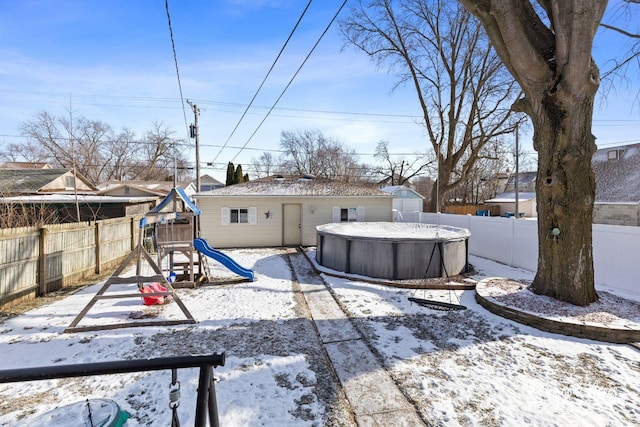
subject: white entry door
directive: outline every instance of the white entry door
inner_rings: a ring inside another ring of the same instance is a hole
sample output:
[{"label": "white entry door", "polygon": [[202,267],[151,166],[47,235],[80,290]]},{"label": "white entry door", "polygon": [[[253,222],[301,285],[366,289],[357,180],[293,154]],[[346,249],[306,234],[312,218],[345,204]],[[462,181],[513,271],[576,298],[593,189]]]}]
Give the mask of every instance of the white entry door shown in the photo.
[{"label": "white entry door", "polygon": [[301,204],[283,204],[283,246],[297,246],[301,244]]}]

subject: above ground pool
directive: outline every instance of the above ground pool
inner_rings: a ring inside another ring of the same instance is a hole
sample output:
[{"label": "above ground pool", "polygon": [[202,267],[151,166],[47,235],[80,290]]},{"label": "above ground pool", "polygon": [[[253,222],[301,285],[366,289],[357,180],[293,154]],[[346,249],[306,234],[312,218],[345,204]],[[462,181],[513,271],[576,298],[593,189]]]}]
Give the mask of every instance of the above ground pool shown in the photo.
[{"label": "above ground pool", "polygon": [[350,274],[357,274],[370,277],[397,280],[453,276],[466,272],[468,261],[468,239],[471,233],[466,229],[448,226],[416,223],[369,222],[343,222],[317,226],[317,244],[316,259],[319,264],[330,269]]}]

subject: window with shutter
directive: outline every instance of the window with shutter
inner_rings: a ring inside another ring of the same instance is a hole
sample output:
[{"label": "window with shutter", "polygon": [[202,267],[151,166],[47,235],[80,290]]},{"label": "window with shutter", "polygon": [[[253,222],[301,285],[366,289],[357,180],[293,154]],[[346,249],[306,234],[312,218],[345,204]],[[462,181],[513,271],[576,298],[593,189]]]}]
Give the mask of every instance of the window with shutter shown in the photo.
[{"label": "window with shutter", "polygon": [[227,207],[222,207],[221,210],[221,225],[229,225],[230,223],[230,209]]},{"label": "window with shutter", "polygon": [[337,223],[337,222],[341,222],[341,211],[340,207],[333,207],[332,210],[332,222]]}]

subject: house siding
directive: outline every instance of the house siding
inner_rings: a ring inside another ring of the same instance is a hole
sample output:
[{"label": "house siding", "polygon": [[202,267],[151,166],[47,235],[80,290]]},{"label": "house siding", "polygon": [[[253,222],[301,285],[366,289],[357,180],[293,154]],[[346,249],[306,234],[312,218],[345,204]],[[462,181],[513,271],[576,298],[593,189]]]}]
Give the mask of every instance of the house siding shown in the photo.
[{"label": "house siding", "polygon": [[640,204],[636,203],[596,203],[594,204],[593,223],[614,225],[635,226],[640,226]]},{"label": "house siding", "polygon": [[[312,197],[287,197],[283,196],[269,197],[230,196],[232,197],[204,197],[198,198],[198,205],[202,211],[200,218],[200,233],[214,248],[282,246],[283,242],[283,220],[284,211],[283,204],[298,204],[301,208],[301,245],[311,246],[316,244],[316,226],[327,223],[332,222],[332,213],[333,207],[350,208],[365,207],[365,221],[373,222],[380,221],[391,221],[392,209],[392,199],[388,197]],[[221,225],[221,211],[223,207],[234,208],[244,208],[255,207],[257,211],[257,225],[237,224]]]},{"label": "house siding", "polygon": [[69,177],[73,179],[75,183],[75,190],[82,192],[92,192],[94,189],[89,186],[84,182],[82,177],[78,175],[77,180],[72,172],[67,172],[57,178],[44,186],[41,189],[42,192],[67,192],[74,189],[74,187],[66,187],[67,182],[65,178]]}]

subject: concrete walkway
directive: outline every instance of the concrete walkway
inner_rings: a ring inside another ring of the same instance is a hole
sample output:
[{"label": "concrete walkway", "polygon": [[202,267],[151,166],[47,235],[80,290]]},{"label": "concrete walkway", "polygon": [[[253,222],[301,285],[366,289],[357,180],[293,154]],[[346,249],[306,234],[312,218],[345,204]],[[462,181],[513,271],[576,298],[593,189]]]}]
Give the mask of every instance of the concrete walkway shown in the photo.
[{"label": "concrete walkway", "polygon": [[348,317],[342,310],[327,288],[323,280],[314,271],[303,253],[290,251],[289,255],[299,284],[307,303],[325,349],[343,387],[358,426],[416,426],[425,425],[413,405],[409,403],[382,365],[367,346],[364,339],[351,323]]}]

